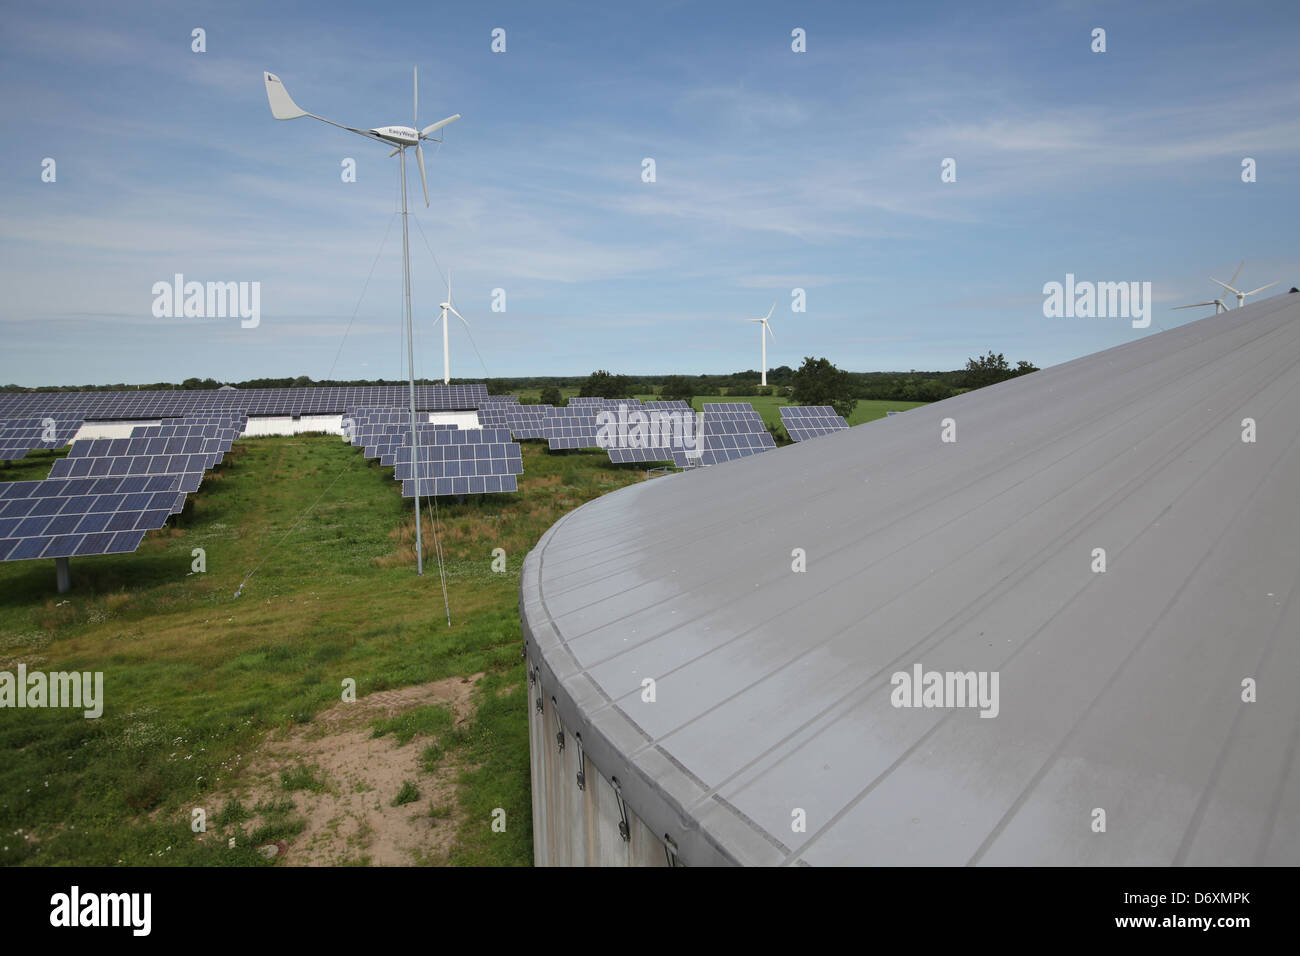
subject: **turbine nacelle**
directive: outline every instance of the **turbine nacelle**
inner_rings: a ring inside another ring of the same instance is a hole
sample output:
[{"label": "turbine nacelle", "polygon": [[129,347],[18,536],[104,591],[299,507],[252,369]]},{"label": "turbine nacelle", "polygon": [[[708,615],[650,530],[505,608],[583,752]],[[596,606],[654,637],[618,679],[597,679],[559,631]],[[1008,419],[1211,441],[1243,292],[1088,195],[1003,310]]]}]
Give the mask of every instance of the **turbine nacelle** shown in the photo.
[{"label": "turbine nacelle", "polygon": [[387,127],[374,128],[369,131],[387,141],[400,146],[417,146],[421,138],[419,132],[414,128],[402,126],[385,126]]}]

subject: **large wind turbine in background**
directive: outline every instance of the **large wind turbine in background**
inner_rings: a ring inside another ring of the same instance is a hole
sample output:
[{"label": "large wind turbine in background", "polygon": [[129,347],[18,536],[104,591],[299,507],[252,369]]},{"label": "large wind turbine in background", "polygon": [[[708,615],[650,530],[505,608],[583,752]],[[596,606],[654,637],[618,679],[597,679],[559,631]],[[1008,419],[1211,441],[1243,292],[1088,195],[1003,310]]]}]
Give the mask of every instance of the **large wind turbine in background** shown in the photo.
[{"label": "large wind turbine in background", "polygon": [[1236,295],[1237,299],[1237,308],[1243,307],[1247,296],[1253,295],[1277,284],[1277,281],[1248,292],[1243,292],[1233,287],[1231,283],[1235,283],[1240,272],[1244,264],[1244,259],[1234,274],[1229,283],[1225,283],[1210,276],[1212,281],[1221,286],[1226,290]]},{"label": "large wind turbine in background", "polygon": [[766,348],[767,335],[775,338],[768,321],[773,313],[775,305],[775,300],[766,316],[745,321],[761,323],[760,336],[762,349],[761,356],[761,386],[767,386],[766,373],[767,369]]},{"label": "large wind turbine in background", "polygon": [[442,325],[444,364],[444,385],[449,384],[450,380],[448,313],[455,315],[469,329],[468,323],[454,307],[451,303],[451,273],[449,269],[447,279],[448,287],[447,300],[439,304],[441,310],[439,318],[435,321],[435,325],[440,321]]},{"label": "large wind turbine in background", "polygon": [[427,207],[429,202],[422,141],[442,142],[430,135],[462,117],[456,113],[420,130],[418,122],[418,68],[414,74],[414,106],[412,127],[390,126],[367,129],[354,128],[305,111],[293,101],[278,76],[264,71],[266,90],[273,117],[278,120],[289,120],[307,116],[395,148],[388,155],[400,155],[403,255],[405,294],[405,318],[408,347],[408,366],[413,472],[415,479],[415,517],[417,573],[423,574],[419,484],[421,472],[419,466],[419,447],[415,397],[407,199],[405,164],[405,150],[414,145]]}]

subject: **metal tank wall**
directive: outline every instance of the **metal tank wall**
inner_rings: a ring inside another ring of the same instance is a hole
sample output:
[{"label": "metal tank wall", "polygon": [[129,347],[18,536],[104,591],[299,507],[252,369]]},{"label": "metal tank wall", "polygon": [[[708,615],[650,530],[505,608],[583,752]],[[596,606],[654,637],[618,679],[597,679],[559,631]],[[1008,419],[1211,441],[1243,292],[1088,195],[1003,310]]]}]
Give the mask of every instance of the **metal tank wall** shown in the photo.
[{"label": "metal tank wall", "polygon": [[[581,762],[585,780],[581,788],[578,784],[580,741],[562,725],[558,708],[544,686],[533,662],[528,660],[530,748],[534,845],[534,864],[540,866],[669,866],[666,846],[623,800],[620,813],[620,799],[609,779],[584,751]],[[626,818],[628,838],[621,836],[620,823]],[[561,749],[559,738],[562,732],[564,744]]]}]

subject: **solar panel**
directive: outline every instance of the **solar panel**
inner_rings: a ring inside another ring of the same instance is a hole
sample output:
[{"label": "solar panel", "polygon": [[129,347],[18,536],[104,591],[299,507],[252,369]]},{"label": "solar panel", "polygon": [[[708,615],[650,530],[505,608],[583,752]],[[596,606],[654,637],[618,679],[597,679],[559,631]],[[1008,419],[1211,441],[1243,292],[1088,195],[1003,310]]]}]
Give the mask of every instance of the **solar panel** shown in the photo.
[{"label": "solar panel", "polygon": [[547,437],[545,428],[546,420],[554,409],[550,404],[539,404],[537,405],[526,405],[512,406],[507,409],[507,424],[516,440],[527,439],[542,439]]},{"label": "solar panel", "polygon": [[31,481],[0,483],[0,561],[130,552],[135,550],[146,531],[162,527],[173,508],[181,477],[173,475]]},{"label": "solar panel", "polygon": [[846,430],[849,426],[845,419],[837,414],[832,406],[781,406],[779,410],[783,424],[792,439],[797,442],[838,431]]},{"label": "solar panel", "polygon": [[655,408],[633,401],[610,403],[598,413],[596,438],[614,463],[647,463],[673,461],[674,452],[685,453],[688,441],[693,445],[697,425],[695,414],[684,402],[654,403]]},{"label": "solar panel", "polygon": [[478,423],[482,427],[508,427],[507,405],[502,404],[490,405],[480,406],[477,412]]},{"label": "solar panel", "polygon": [[[368,437],[364,449],[364,458],[378,458],[382,466],[390,466],[394,464],[398,447],[411,447],[411,432],[408,424],[384,425],[383,430]],[[417,426],[421,446],[437,441],[434,436],[441,432],[458,430],[455,425],[447,424],[422,423]]]},{"label": "solar panel", "polygon": [[[244,412],[251,416],[340,414],[357,406],[404,406],[410,401],[408,385],[384,386],[326,386],[299,388],[212,390],[202,389],[141,390],[108,392],[22,392],[0,393],[0,420],[41,417],[63,413],[80,415],[83,420],[122,420],[179,416],[192,412],[210,412],[225,408]],[[440,385],[416,385],[416,405],[422,410],[471,410],[488,401],[486,384]]]},{"label": "solar panel", "polygon": [[0,419],[0,460],[18,460],[34,449],[52,449],[66,446],[83,422],[80,416],[67,413],[53,413],[36,417]]},{"label": "solar panel", "polygon": [[67,456],[55,462],[49,475],[50,479],[89,477],[172,474],[194,474],[199,475],[215,465],[223,450],[218,439],[201,436],[185,437],[148,437],[116,439],[96,439],[74,442]]},{"label": "solar panel", "polygon": [[704,403],[703,450],[698,457],[690,457],[683,451],[674,451],[673,460],[680,467],[706,466],[745,457],[776,448],[775,442],[762,419],[749,403]]},{"label": "solar panel", "polygon": [[417,469],[412,449],[408,444],[397,448],[394,477],[402,483],[404,497],[415,495],[417,471],[419,478],[419,491],[422,496],[510,492],[517,491],[517,477],[523,471],[520,445],[512,441],[509,429],[486,428],[441,431],[432,435],[429,443],[422,443],[419,449]]},{"label": "solar panel", "polygon": [[580,404],[554,408],[546,417],[543,428],[551,450],[594,448],[598,447],[596,417],[604,408],[603,399]]}]

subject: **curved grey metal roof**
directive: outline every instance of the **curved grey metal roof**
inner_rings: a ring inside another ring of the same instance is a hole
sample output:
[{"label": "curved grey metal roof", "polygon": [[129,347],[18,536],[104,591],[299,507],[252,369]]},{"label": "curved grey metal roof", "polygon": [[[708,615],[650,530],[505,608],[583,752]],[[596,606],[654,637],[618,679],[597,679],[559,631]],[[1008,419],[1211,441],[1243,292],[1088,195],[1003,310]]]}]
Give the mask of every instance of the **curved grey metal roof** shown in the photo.
[{"label": "curved grey metal roof", "polygon": [[[656,832],[671,835],[687,864],[1300,864],[1300,295],[1284,295],[949,400],[759,456],[625,488],[572,511],[548,531],[525,562],[521,598],[525,637],[548,699],[603,774],[617,776],[628,803]],[[973,708],[894,707],[892,674],[924,670],[998,673],[999,712],[985,719]],[[956,420],[956,443],[940,441],[945,418]],[[1256,420],[1257,441],[1242,442],[1244,418]],[[796,547],[806,551],[806,572],[791,571]],[[1246,680],[1257,680],[1257,701],[1243,702]],[[644,678],[655,680],[655,702],[642,700]],[[1106,551],[1105,573],[1093,571],[1096,547]]]}]

